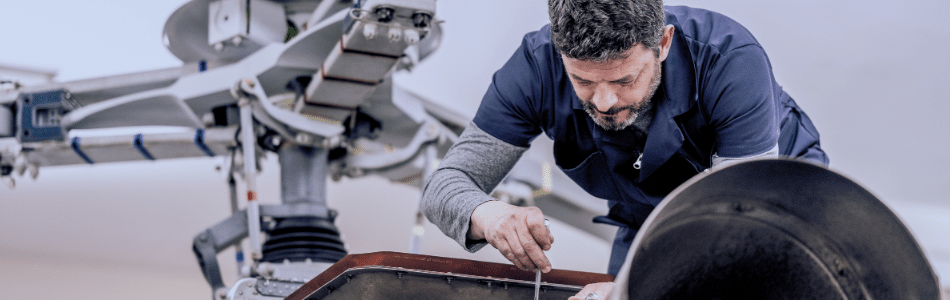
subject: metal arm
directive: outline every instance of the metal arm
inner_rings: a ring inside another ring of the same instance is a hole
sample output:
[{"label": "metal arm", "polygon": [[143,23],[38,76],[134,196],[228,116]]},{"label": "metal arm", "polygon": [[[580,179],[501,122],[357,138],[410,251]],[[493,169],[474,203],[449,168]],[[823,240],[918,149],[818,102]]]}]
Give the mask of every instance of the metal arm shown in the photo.
[{"label": "metal arm", "polygon": [[[244,276],[277,280],[295,277],[287,274],[313,274],[321,269],[305,262],[333,262],[347,253],[333,222],[335,215],[326,205],[324,179],[375,175],[399,182],[420,182],[428,168],[451,147],[469,118],[393,84],[392,77],[394,70],[409,69],[437,49],[442,32],[435,18],[435,0],[373,0],[350,3],[310,0],[271,1],[193,0],[174,13],[166,25],[164,35],[167,48],[184,62],[182,67],[36,86],[16,87],[0,91],[0,177],[9,180],[28,171],[35,176],[39,167],[226,155],[241,152],[240,166],[247,202],[235,203],[232,216],[195,236],[193,249],[206,279],[217,297],[227,294],[216,255],[228,247],[240,248],[241,241],[248,237],[251,250]],[[282,205],[259,205],[255,193],[256,158],[264,151],[276,152],[281,159]],[[535,203],[560,203],[565,213],[548,212],[555,217],[583,216],[579,224],[589,224],[590,205],[573,203],[575,194],[565,193],[556,174],[553,189]],[[224,21],[210,16],[236,8],[243,23],[247,17],[270,25],[249,25],[229,31],[220,28]],[[510,182],[528,185],[530,190],[542,189],[544,176],[515,170]],[[307,245],[286,243],[286,239],[297,239],[306,234]],[[297,34],[274,39],[272,32],[290,32],[292,26]],[[537,163],[531,160],[521,169],[538,170]],[[585,208],[581,215],[570,211],[577,207]],[[311,255],[300,249],[320,249]],[[263,231],[267,237],[257,241]]]}]

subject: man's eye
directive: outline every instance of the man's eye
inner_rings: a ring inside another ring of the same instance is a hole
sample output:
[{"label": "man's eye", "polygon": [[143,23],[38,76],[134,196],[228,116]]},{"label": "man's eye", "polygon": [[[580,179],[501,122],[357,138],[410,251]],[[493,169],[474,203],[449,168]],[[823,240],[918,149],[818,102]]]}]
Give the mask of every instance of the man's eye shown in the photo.
[{"label": "man's eye", "polygon": [[633,83],[633,81],[631,80],[627,80],[625,81],[621,81],[615,82],[622,85],[627,86]]},{"label": "man's eye", "polygon": [[578,81],[578,84],[584,86],[589,86],[593,83],[589,81]]}]

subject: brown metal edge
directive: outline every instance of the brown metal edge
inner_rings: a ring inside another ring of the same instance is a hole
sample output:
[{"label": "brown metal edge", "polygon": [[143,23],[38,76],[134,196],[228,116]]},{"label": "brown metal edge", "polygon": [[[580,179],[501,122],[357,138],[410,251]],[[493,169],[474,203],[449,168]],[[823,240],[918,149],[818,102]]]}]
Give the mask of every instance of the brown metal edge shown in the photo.
[{"label": "brown metal edge", "polygon": [[[454,258],[449,258],[434,256],[384,251],[362,254],[352,254],[348,255],[284,299],[293,300],[303,300],[349,269],[368,266],[383,266],[478,276],[529,281],[534,281],[535,273],[521,270],[513,265]],[[592,283],[614,281],[613,276],[607,274],[565,270],[554,270],[543,275],[543,280],[548,283],[582,286]]]}]

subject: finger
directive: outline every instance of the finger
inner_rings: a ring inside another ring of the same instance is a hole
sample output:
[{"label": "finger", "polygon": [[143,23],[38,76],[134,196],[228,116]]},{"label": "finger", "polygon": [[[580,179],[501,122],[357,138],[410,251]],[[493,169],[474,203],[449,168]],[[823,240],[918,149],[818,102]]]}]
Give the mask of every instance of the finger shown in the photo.
[{"label": "finger", "polygon": [[574,296],[568,299],[571,300],[576,299],[581,300],[586,299],[588,295],[592,293],[596,295],[598,299],[605,299],[609,295],[613,285],[613,282],[602,282],[598,283],[594,283],[586,285],[583,289]]},{"label": "finger", "polygon": [[517,260],[520,264],[522,266],[522,270],[529,271],[533,271],[537,268],[529,256],[523,245],[519,244],[515,245],[509,245],[514,248],[513,252]]},{"label": "finger", "polygon": [[549,272],[551,267],[549,262],[541,248],[526,227],[517,228],[517,232],[521,247],[525,252],[525,259],[528,261],[522,260],[524,264],[533,270],[538,267],[543,272]]},{"label": "finger", "polygon": [[583,300],[589,293],[593,292],[593,288],[592,284],[588,284],[588,285],[583,288],[583,289],[573,296],[568,299],[569,300]]},{"label": "finger", "polygon": [[553,237],[545,224],[543,214],[537,213],[539,214],[534,214],[529,218],[528,225],[528,229],[534,240],[536,240],[541,249],[545,250],[550,250],[551,245],[553,242]]},{"label": "finger", "polygon": [[[554,241],[554,237],[549,228],[546,228],[548,236],[549,242],[549,244],[553,245]],[[549,249],[546,250],[550,250],[550,247]]]},{"label": "finger", "polygon": [[612,289],[613,286],[613,282],[605,282],[603,283],[598,283],[594,284],[594,292],[598,294],[602,299],[607,297],[610,293]]},{"label": "finger", "polygon": [[506,257],[513,265],[519,269],[524,270],[528,270],[521,261],[517,258],[516,254],[512,253],[509,253]]},{"label": "finger", "polygon": [[488,241],[507,259],[519,269],[525,270],[525,268],[512,249],[509,243],[505,237],[496,235],[489,235]]}]

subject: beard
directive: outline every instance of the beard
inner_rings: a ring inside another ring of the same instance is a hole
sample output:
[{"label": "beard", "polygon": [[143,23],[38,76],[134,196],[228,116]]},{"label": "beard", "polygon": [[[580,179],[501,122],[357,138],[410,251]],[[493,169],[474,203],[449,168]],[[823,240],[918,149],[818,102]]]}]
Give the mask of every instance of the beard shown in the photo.
[{"label": "beard", "polygon": [[[650,83],[648,94],[637,104],[618,107],[613,107],[603,112],[599,111],[591,101],[581,100],[584,109],[595,123],[606,130],[611,131],[617,131],[625,129],[634,123],[640,115],[650,108],[651,100],[661,82],[661,65],[659,61],[656,61],[653,76]],[[624,119],[619,119],[618,114],[629,109],[629,115]]]}]

